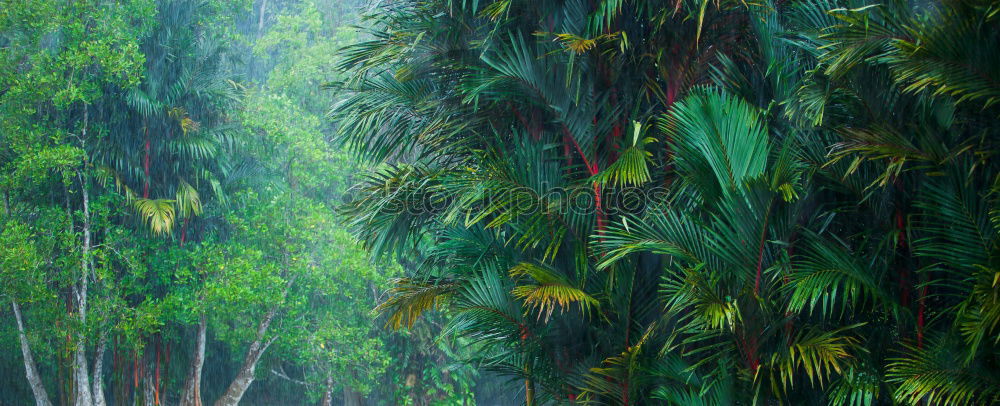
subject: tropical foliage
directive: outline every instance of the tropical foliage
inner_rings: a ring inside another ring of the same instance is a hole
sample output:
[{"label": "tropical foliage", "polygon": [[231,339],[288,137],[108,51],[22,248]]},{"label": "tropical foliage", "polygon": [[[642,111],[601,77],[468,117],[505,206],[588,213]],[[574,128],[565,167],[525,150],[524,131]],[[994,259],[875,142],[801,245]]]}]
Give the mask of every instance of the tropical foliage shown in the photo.
[{"label": "tropical foliage", "polygon": [[329,404],[442,405],[492,404],[729,405],[739,404],[1000,405],[1000,152],[1000,3],[995,0],[912,1],[800,0],[750,2],[722,0],[0,0],[0,362],[5,368],[0,404],[74,405]]},{"label": "tropical foliage", "polygon": [[491,1],[403,0],[379,4],[367,20],[367,38],[345,49],[338,67],[346,77],[334,86],[349,95],[332,107],[340,141],[373,166],[344,207],[354,230],[376,256],[416,264],[416,273],[398,281],[378,308],[392,328],[407,327],[436,309],[453,316],[441,334],[464,340],[477,354],[466,362],[515,381],[519,400],[527,404],[992,404],[1000,402],[1000,274],[996,262],[998,229],[997,102],[1000,62],[1000,4],[993,1],[881,2],[806,0],[775,2],[599,0]]},{"label": "tropical foliage", "polygon": [[[435,342],[432,334],[402,334],[383,329],[371,310],[388,287],[388,278],[404,275],[402,267],[390,261],[373,263],[333,210],[359,168],[348,154],[329,142],[335,126],[323,118],[330,104],[342,96],[321,86],[336,79],[336,50],[358,36],[348,25],[356,20],[359,2],[294,0],[130,0],[126,1],[0,0],[0,259],[0,362],[5,372],[0,383],[0,405],[118,405],[285,404],[355,402],[367,397],[387,405],[436,401],[457,403],[472,397],[475,373],[469,366],[443,373],[432,365],[457,357],[452,343]],[[409,390],[396,390],[411,375]],[[430,332],[429,321],[414,326]]]}]

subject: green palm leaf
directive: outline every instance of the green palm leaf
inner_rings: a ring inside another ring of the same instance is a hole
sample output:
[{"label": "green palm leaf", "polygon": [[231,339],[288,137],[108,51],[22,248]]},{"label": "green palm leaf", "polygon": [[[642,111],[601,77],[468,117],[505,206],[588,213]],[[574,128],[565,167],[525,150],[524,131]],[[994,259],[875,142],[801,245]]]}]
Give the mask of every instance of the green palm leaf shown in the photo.
[{"label": "green palm leaf", "polygon": [[142,220],[150,229],[155,234],[165,234],[171,231],[175,221],[175,210],[174,206],[175,200],[165,199],[152,199],[138,198],[132,201],[133,208],[136,210]]},{"label": "green palm leaf", "polygon": [[672,146],[676,151],[677,171],[700,191],[704,199],[709,200],[721,194],[730,194],[749,180],[759,177],[766,170],[770,148],[766,126],[755,108],[742,100],[716,89],[706,88],[694,92],[676,105],[660,122],[660,127],[672,138]]}]

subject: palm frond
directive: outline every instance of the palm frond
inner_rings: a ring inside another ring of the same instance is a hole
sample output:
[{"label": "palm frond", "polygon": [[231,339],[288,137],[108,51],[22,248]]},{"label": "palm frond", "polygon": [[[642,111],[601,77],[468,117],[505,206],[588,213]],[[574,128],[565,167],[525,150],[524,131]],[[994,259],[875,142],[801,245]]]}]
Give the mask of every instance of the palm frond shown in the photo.
[{"label": "palm frond", "polygon": [[986,405],[1000,403],[1000,379],[985,366],[976,364],[962,367],[956,360],[960,357],[960,349],[955,342],[944,336],[929,340],[929,345],[923,349],[908,345],[900,356],[889,360],[886,374],[888,381],[897,384],[894,394],[895,400],[903,404],[915,405],[925,402],[932,404],[965,405]]},{"label": "palm frond", "polygon": [[457,284],[449,282],[434,283],[405,278],[400,278],[392,281],[393,286],[389,291],[389,298],[378,305],[373,311],[382,314],[388,314],[386,326],[399,330],[403,325],[410,329],[424,312],[438,307],[458,288]]},{"label": "palm frond", "polygon": [[852,364],[855,352],[864,351],[857,338],[843,333],[861,326],[857,324],[830,331],[823,331],[812,328],[803,329],[791,339],[786,349],[778,352],[771,358],[776,372],[784,390],[794,386],[794,378],[800,370],[805,372],[810,384],[822,386],[831,380],[835,374],[840,375]]},{"label": "palm frond", "polygon": [[578,304],[582,313],[586,316],[592,308],[599,307],[599,302],[579,288],[572,285],[561,275],[556,271],[543,266],[527,263],[521,263],[510,269],[510,275],[516,278],[524,276],[529,277],[537,283],[523,284],[516,286],[512,292],[514,296],[523,300],[525,305],[531,309],[536,310],[540,319],[544,313],[544,320],[548,320],[557,307],[563,312],[573,303]]},{"label": "palm frond", "polygon": [[641,136],[644,131],[642,123],[632,122],[633,129],[630,139],[632,144],[623,150],[616,161],[590,179],[604,186],[610,185],[617,186],[639,186],[651,180],[649,166],[651,162],[652,153],[647,150],[645,146],[656,142],[655,138]]},{"label": "palm frond", "polygon": [[175,215],[174,200],[166,199],[154,199],[138,198],[132,201],[132,205],[139,215],[142,220],[154,234],[166,234],[172,230],[175,220]]},{"label": "palm frond", "polygon": [[753,106],[742,100],[715,89],[703,89],[693,93],[676,105],[660,122],[661,129],[671,136],[676,159],[677,171],[700,191],[706,200],[722,194],[730,194],[750,179],[759,177],[767,166],[770,147],[766,126]]},{"label": "palm frond", "polygon": [[203,209],[201,199],[197,190],[187,182],[181,179],[177,187],[175,201],[178,215],[183,218],[200,215]]},{"label": "palm frond", "polygon": [[881,394],[881,387],[880,382],[882,378],[874,371],[856,366],[851,366],[842,373],[839,379],[835,379],[832,383],[827,393],[830,404],[856,406],[871,406],[876,404]]},{"label": "palm frond", "polygon": [[807,310],[811,314],[818,308],[821,315],[828,318],[841,315],[849,309],[857,310],[871,308],[889,310],[893,305],[893,301],[888,297],[879,284],[878,273],[858,262],[856,256],[842,248],[823,241],[817,236],[811,236],[801,257],[793,261],[793,268],[787,284],[782,288],[790,294],[787,304],[788,312],[797,313]]}]

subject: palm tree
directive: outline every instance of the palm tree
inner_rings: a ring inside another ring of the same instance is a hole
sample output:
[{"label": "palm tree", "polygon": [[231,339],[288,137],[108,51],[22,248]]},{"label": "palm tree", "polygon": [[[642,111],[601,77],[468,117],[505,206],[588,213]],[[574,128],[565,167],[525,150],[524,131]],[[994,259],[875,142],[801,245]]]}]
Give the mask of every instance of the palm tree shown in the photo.
[{"label": "palm tree", "polygon": [[[360,236],[377,255],[393,255],[418,266],[415,274],[400,280],[380,309],[393,327],[408,326],[426,310],[443,309],[454,315],[444,333],[467,337],[482,354],[470,362],[522,381],[524,403],[698,404],[801,403],[988,403],[996,401],[997,323],[994,198],[996,167],[989,159],[994,148],[995,84],[996,5],[970,2],[915,8],[907,4],[867,5],[818,0],[760,4],[696,1],[505,1],[459,2],[442,0],[386,4],[371,19],[371,40],[348,47],[340,67],[352,75],[341,87],[352,95],[333,109],[342,140],[375,166],[345,209]],[[579,201],[589,201],[591,210],[572,210]]]},{"label": "palm tree", "polygon": [[[138,86],[116,91],[122,97],[102,109],[105,121],[111,123],[106,141],[95,146],[94,159],[104,170],[104,181],[113,180],[152,232],[158,235],[173,233],[178,221],[181,246],[186,239],[189,220],[202,212],[203,200],[213,197],[225,201],[223,181],[234,168],[233,150],[237,128],[224,114],[237,108],[239,88],[232,80],[233,72],[219,38],[196,28],[198,20],[208,13],[202,9],[212,6],[207,1],[185,2],[170,1],[159,4],[160,23],[163,27],[144,41],[143,52],[146,58],[146,75]],[[171,27],[192,27],[177,30]]]},{"label": "palm tree", "polygon": [[[352,205],[364,236],[375,251],[404,253],[418,246],[424,271],[418,278],[399,282],[398,295],[383,305],[395,325],[408,324],[421,312],[446,300],[460,311],[450,328],[481,346],[484,365],[524,379],[527,402],[577,396],[576,372],[636,341],[654,317],[656,266],[628,280],[597,270],[591,235],[604,232],[613,214],[601,198],[611,190],[664,182],[663,176],[654,182],[648,169],[652,157],[669,154],[646,135],[654,112],[665,110],[697,77],[699,70],[678,61],[711,60],[716,50],[696,46],[699,37],[724,43],[738,33],[728,6],[705,17],[703,5],[607,4],[598,10],[582,2],[546,2],[534,5],[507,1],[482,5],[400,3],[376,17],[375,39],[349,49],[342,68],[355,70],[354,80],[344,85],[355,94],[338,107],[338,123],[346,141],[360,153],[387,166],[372,174],[361,199]],[[589,195],[595,210],[561,213],[558,206]],[[682,66],[689,71],[647,69],[650,63]],[[622,337],[608,332],[609,324],[632,332]],[[672,53],[647,52],[664,44],[674,47]],[[664,20],[649,34],[646,21]],[[440,6],[450,8],[450,14],[435,17]],[[593,336],[589,341],[570,340],[569,336]],[[700,21],[684,19],[702,10]]]}]

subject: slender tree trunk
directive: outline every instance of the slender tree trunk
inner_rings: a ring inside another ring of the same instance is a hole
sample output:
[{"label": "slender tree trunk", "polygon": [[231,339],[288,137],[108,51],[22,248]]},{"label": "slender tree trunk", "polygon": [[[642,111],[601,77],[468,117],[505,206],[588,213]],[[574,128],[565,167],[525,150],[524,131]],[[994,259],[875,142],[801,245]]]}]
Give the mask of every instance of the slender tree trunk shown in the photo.
[{"label": "slender tree trunk", "polygon": [[[86,339],[83,331],[76,333],[75,347],[73,351],[73,404],[77,406],[91,406],[93,398],[90,389],[90,380],[88,374],[88,363],[86,357]],[[80,287],[73,289],[77,304],[77,310],[81,326],[86,324],[85,316],[86,308],[86,282],[87,278],[85,274],[81,279]]]},{"label": "slender tree trunk", "polygon": [[161,347],[161,343],[162,339],[158,336],[156,340],[155,355],[155,369],[153,385],[154,395],[154,403],[158,406],[161,404],[160,399],[160,382],[161,384],[160,375]]},{"label": "slender tree trunk", "polygon": [[[59,405],[67,405],[71,402],[72,384],[72,376],[67,377],[67,373],[71,368],[71,356],[60,351],[56,358],[57,360],[57,387],[59,399]],[[70,336],[67,332],[67,344],[70,340]]]},{"label": "slender tree trunk", "polygon": [[[26,376],[32,391],[37,406],[51,406],[52,404],[42,381],[32,354],[26,335],[23,321],[19,306],[15,299],[11,299],[11,303],[18,331],[18,337],[24,364]],[[5,190],[3,199],[4,203],[4,212],[6,216],[10,215],[9,195]]]},{"label": "slender tree trunk", "polygon": [[132,367],[133,382],[131,390],[130,390],[133,400],[132,404],[135,404],[138,400],[138,396],[140,373],[141,372],[140,368],[139,357],[137,351],[133,349],[133,369]]},{"label": "slender tree trunk", "polygon": [[[89,194],[85,177],[78,171],[78,177],[80,182],[83,207],[83,236],[80,281],[76,293],[77,310],[81,328],[86,327],[87,300],[88,290],[91,237],[89,213]],[[91,385],[88,373],[88,363],[86,357],[86,339],[84,334],[81,330],[77,335],[77,340],[74,352],[74,401],[76,406],[93,406],[93,396],[90,389]]]},{"label": "slender tree trunk", "polygon": [[287,281],[279,302],[270,308],[259,324],[255,340],[250,346],[239,372],[228,388],[224,395],[215,402],[215,406],[236,406],[254,380],[257,363],[271,344],[276,340],[277,336],[265,341],[266,334],[279,308],[280,304],[286,297],[296,278],[293,276]]},{"label": "slender tree trunk", "polygon": [[155,406],[155,385],[153,375],[147,372],[151,369],[151,363],[154,362],[148,358],[148,351],[144,351],[145,354],[143,362],[144,370],[147,371],[142,379],[143,383],[143,406]]},{"label": "slender tree trunk", "polygon": [[92,378],[92,392],[94,400],[94,406],[106,406],[106,402],[103,389],[103,360],[106,349],[107,341],[107,332],[102,332],[96,351],[95,356]]},{"label": "slender tree trunk", "polygon": [[[525,377],[524,381],[525,389],[525,406],[534,406],[534,384],[531,378],[531,367],[530,363],[527,363],[524,368]],[[528,331],[523,325],[519,326],[521,333],[520,342],[523,346],[528,336]]]},{"label": "slender tree trunk", "polygon": [[326,389],[324,393],[322,400],[322,406],[332,406],[332,400],[333,381],[332,376],[328,376],[326,380]]},{"label": "slender tree trunk", "polygon": [[18,335],[22,354],[26,373],[26,377],[32,390],[35,400],[36,406],[52,406],[38,371],[27,340],[19,306],[16,301],[12,299],[12,305],[18,329]]},{"label": "slender tree trunk", "polygon": [[[58,361],[58,384],[60,401],[59,405],[70,405],[73,401],[74,390],[73,386],[75,377],[73,367],[74,355],[63,352],[59,352]],[[71,204],[69,187],[65,185],[64,194],[64,202],[67,219],[67,235],[73,235],[75,232],[75,226]],[[72,286],[70,295],[65,299],[67,316],[72,317],[73,305],[76,301],[77,289],[75,282]],[[66,332],[66,348],[72,348],[72,333]]]},{"label": "slender tree trunk", "polygon": [[259,10],[258,25],[257,30],[258,28],[258,37],[262,36],[264,22],[266,9],[267,5],[267,0],[262,0],[261,5]]},{"label": "slender tree trunk", "polygon": [[526,406],[534,406],[534,385],[533,381],[528,377],[525,381],[525,402]]},{"label": "slender tree trunk", "polygon": [[223,396],[215,402],[215,406],[236,406],[254,380],[255,370],[258,362],[268,347],[273,343],[274,339],[266,341],[264,339],[268,329],[277,311],[277,306],[270,309],[259,325],[255,341],[250,345],[243,363],[238,374],[232,382]]},{"label": "slender tree trunk", "polygon": [[187,379],[186,380],[183,394],[180,402],[180,406],[201,406],[200,382],[205,355],[206,333],[207,328],[206,317],[202,314],[199,324],[195,350],[192,359]]}]

